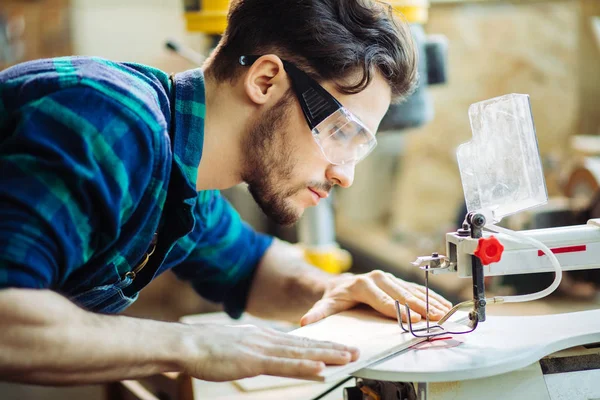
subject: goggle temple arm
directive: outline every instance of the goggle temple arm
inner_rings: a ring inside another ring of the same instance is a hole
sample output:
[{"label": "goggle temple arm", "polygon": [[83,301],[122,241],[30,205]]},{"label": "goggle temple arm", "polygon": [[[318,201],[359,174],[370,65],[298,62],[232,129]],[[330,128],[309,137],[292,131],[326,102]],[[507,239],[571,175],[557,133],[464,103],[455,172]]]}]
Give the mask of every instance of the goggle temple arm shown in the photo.
[{"label": "goggle temple arm", "polygon": [[[326,90],[316,81],[307,74],[288,61],[282,60],[284,68],[290,77],[293,89],[296,94],[308,124],[312,132],[323,121],[343,106]],[[247,56],[240,56],[239,61],[240,65],[249,66],[253,64],[260,56],[256,55],[251,55]]]},{"label": "goggle temple arm", "polygon": [[284,67],[291,79],[293,87],[296,93],[303,112],[311,130],[313,130],[322,122],[338,110],[343,107],[334,97],[317,82],[304,72],[300,70],[294,65],[286,61],[283,61]]}]

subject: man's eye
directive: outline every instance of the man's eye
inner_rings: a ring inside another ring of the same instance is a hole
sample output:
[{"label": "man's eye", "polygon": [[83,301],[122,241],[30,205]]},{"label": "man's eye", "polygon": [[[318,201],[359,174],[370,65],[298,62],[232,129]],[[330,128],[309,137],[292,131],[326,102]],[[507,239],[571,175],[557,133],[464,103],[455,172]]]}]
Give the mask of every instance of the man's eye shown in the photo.
[{"label": "man's eye", "polygon": [[348,125],[343,125],[345,126],[335,126],[334,128],[336,133],[335,134],[338,139],[343,140],[349,139],[352,135],[346,130],[348,129],[343,129]]},{"label": "man's eye", "polygon": [[340,131],[337,132],[335,136],[336,136],[336,140],[339,142],[347,143],[348,142],[352,139],[350,135],[340,130]]},{"label": "man's eye", "polygon": [[369,136],[365,130],[363,129],[362,128],[358,134],[357,133],[357,138],[362,142],[366,142],[369,140]]}]

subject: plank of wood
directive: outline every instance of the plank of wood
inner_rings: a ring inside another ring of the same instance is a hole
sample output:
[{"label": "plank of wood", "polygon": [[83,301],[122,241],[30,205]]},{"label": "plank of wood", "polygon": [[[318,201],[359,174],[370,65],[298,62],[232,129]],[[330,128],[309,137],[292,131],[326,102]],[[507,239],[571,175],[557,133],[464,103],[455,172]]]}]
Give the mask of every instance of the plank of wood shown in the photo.
[{"label": "plank of wood", "polygon": [[[313,324],[294,330],[289,334],[320,340],[331,341],[358,347],[361,354],[358,360],[343,366],[329,366],[314,380],[320,382],[333,382],[341,380],[356,371],[424,340],[403,332],[395,319],[388,318],[378,313],[370,307],[363,306],[334,315]],[[305,381],[293,379],[262,376],[236,381],[236,386],[245,391],[258,391],[272,388],[302,385]],[[190,316],[182,318],[182,322],[189,323],[220,323],[224,324],[239,323],[252,323],[259,326],[272,325],[273,321],[266,321],[250,316],[244,316],[241,320],[233,321],[223,313]],[[457,312],[445,326],[450,326],[465,318],[466,312]],[[424,321],[414,325],[415,329],[426,326]],[[465,330],[464,326],[456,329]]]},{"label": "plank of wood", "polygon": [[289,332],[297,328],[299,325],[284,321],[268,320],[255,317],[246,313],[242,315],[240,319],[233,319],[223,312],[215,312],[213,313],[196,314],[185,316],[180,318],[180,322],[188,324],[206,324],[229,325],[251,325],[274,329],[283,332]]},{"label": "plank of wood", "polygon": [[[358,360],[343,366],[328,366],[315,380],[329,382],[341,379],[375,362],[399,352],[423,341],[425,339],[415,337],[402,331],[395,320],[382,316],[371,309],[363,308],[356,308],[327,318],[318,322],[301,328],[291,332],[291,334],[308,338],[335,342],[357,347],[361,353]],[[456,321],[464,319],[466,314],[459,312],[444,326],[453,326]],[[414,325],[415,329],[425,327],[425,321]]]}]

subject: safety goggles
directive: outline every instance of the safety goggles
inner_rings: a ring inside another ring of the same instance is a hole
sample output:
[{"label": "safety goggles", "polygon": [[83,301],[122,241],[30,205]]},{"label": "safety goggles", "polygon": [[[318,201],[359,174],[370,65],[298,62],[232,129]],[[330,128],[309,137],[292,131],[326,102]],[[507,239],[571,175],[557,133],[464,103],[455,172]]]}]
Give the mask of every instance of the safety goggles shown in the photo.
[{"label": "safety goggles", "polygon": [[[283,65],[291,81],[295,93],[314,138],[327,161],[336,165],[355,164],[362,160],[375,148],[377,141],[374,134],[354,115],[349,111],[334,97],[324,88],[307,74],[288,61],[282,60]],[[260,56],[256,55],[240,57],[239,61],[242,66],[251,66]]]}]

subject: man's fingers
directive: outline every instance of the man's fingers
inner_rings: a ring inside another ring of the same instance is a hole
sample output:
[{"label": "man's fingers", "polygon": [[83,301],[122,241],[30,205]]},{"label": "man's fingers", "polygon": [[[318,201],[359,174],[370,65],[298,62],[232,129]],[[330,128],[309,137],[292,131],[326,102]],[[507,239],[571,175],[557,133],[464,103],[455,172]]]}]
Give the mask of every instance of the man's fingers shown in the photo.
[{"label": "man's fingers", "polygon": [[[411,296],[404,301],[408,304],[412,311],[418,312],[421,315],[425,317],[427,312],[427,307],[425,301],[417,297],[412,293]],[[434,319],[438,319],[444,316],[444,312],[431,305],[430,302],[429,309],[429,317]]]},{"label": "man's fingers", "polygon": [[[436,316],[440,318],[447,313],[450,309],[443,304],[434,298],[430,296],[429,298],[430,312],[430,317],[436,317]],[[425,293],[416,290],[412,290],[410,294],[421,300],[426,306],[426,299],[427,297]]]},{"label": "man's fingers", "polygon": [[[426,304],[424,300],[422,300],[415,296],[414,292],[407,288],[402,286],[385,274],[376,274],[373,279],[377,286],[392,298],[398,299],[401,305],[408,304],[411,310],[411,316],[412,322],[415,322],[414,315],[419,315],[419,321],[421,317],[426,315]],[[445,313],[430,304],[429,314],[430,318],[441,318]],[[405,307],[400,307],[403,312]]]},{"label": "man's fingers", "polygon": [[[408,320],[408,315],[406,311],[406,308],[404,303],[400,303],[400,308],[401,318],[403,322],[407,322]],[[411,309],[411,322],[415,323],[421,321],[422,317],[420,314],[412,310],[412,307]],[[397,319],[397,314],[396,317]]]},{"label": "man's fingers", "polygon": [[[392,318],[397,318],[394,299],[398,298],[400,301],[402,299],[389,294],[381,288],[371,279],[365,279],[361,282],[364,286],[362,289],[362,301],[381,313]],[[411,313],[411,322],[418,322],[421,320],[421,316],[417,313]],[[407,317],[404,312],[404,307],[401,307],[401,312],[403,321],[407,322]]]},{"label": "man's fingers", "polygon": [[[433,298],[442,304],[449,309],[453,307],[452,303],[447,300],[442,296],[438,294],[434,291],[430,289],[429,290],[429,294],[430,298]],[[417,290],[417,291],[422,293],[425,294],[426,290],[423,286],[417,284],[411,283],[405,283],[412,286]]]},{"label": "man's fingers", "polygon": [[357,304],[354,302],[347,302],[337,301],[333,299],[329,298],[319,300],[301,319],[300,322],[301,326],[303,326],[316,322],[329,316],[351,308]]},{"label": "man's fingers", "polygon": [[293,378],[316,377],[325,367],[325,363],[318,361],[290,359],[271,356],[264,356],[261,360],[261,370],[260,374],[289,377]]},{"label": "man's fingers", "polygon": [[292,359],[303,359],[315,361],[321,361],[330,365],[343,365],[352,361],[352,355],[349,351],[344,351],[328,349],[311,348],[276,345],[277,346],[271,346],[265,349],[266,355]]},{"label": "man's fingers", "polygon": [[322,350],[326,350],[350,353],[352,361],[356,360],[359,355],[359,350],[355,347],[333,342],[325,341],[320,341],[298,336],[287,334],[283,334],[286,336],[279,337],[274,340],[274,343],[280,345],[300,348]]},{"label": "man's fingers", "polygon": [[[417,290],[416,285],[411,285],[407,284],[403,281],[396,279],[392,274],[375,274],[374,279],[378,286],[391,296],[399,299],[401,303],[407,303],[413,312],[414,311],[425,317],[427,311],[426,296],[424,292]],[[444,306],[432,296],[430,296],[429,309],[429,317],[433,319],[439,319],[443,317],[449,309]]]}]

